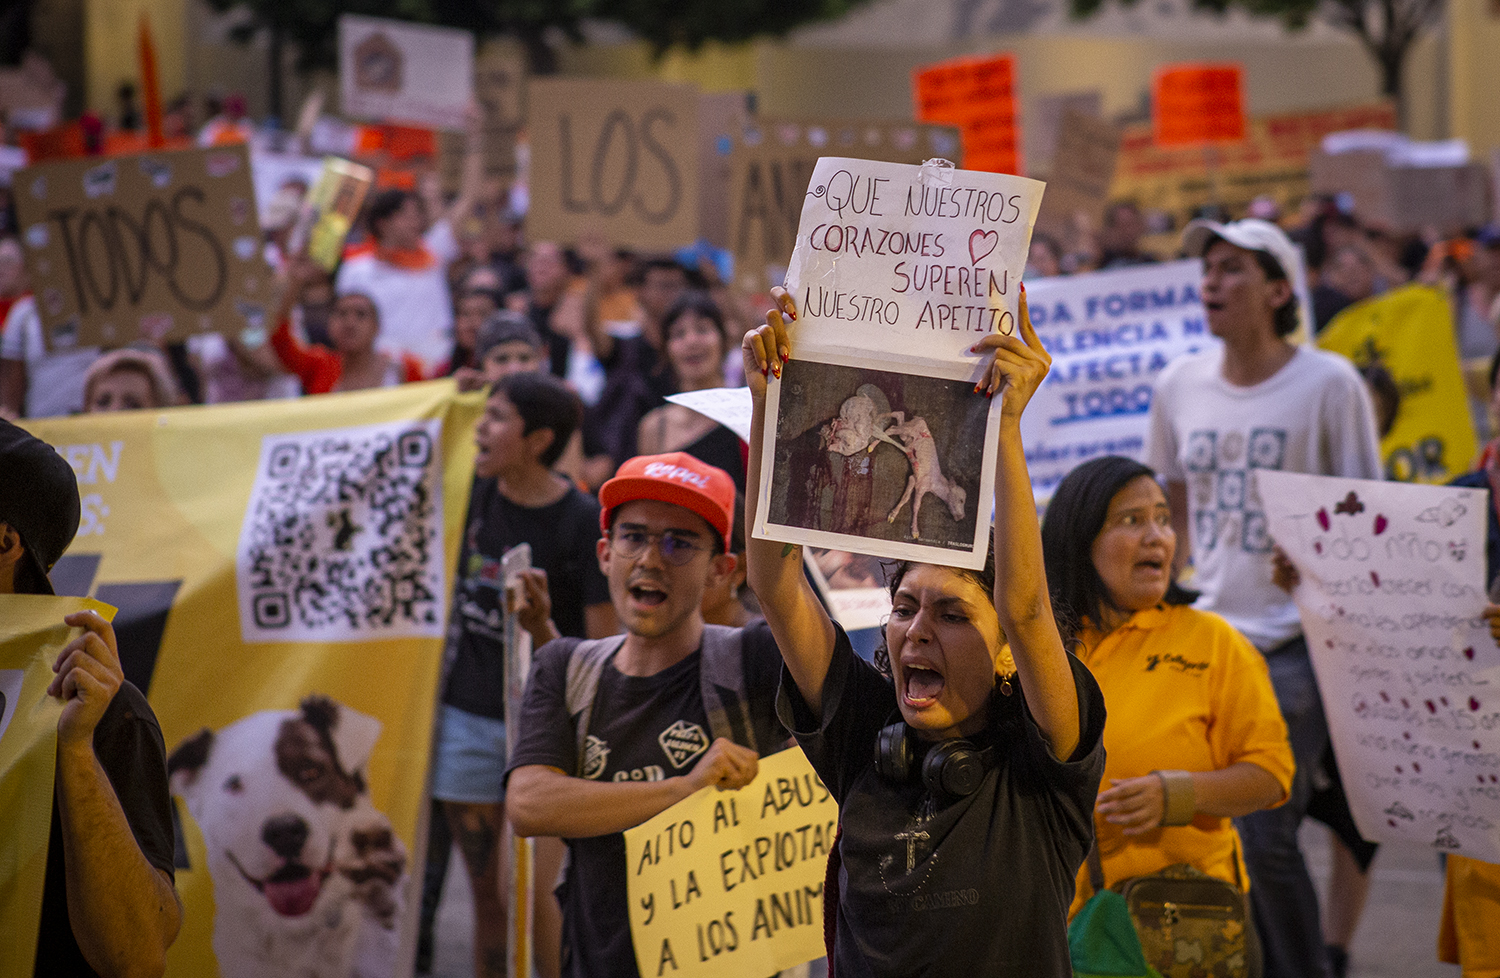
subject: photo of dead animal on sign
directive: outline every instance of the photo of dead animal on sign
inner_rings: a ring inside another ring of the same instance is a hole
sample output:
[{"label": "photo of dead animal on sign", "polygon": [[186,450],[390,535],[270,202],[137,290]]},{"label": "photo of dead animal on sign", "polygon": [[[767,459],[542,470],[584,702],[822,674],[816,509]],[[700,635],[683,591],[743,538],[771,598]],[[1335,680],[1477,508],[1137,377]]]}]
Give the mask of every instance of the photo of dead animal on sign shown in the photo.
[{"label": "photo of dead animal on sign", "polygon": [[788,328],[792,359],[768,382],[765,442],[759,491],[770,504],[759,510],[752,533],[759,538],[877,556],[979,568],[985,561],[993,499],[1000,404],[975,392],[986,358],[972,349],[987,333],[1016,334],[1019,309],[1019,283],[1044,187],[1040,182],[1002,174],[962,170],[939,158],[913,165],[828,156],[818,161],[804,199],[786,280],[798,312]]},{"label": "photo of dead animal on sign", "polygon": [[793,358],[784,369],[781,384],[785,394],[776,421],[776,468],[780,475],[771,492],[768,522],[801,529],[810,536],[855,536],[863,539],[852,550],[899,558],[914,545],[956,551],[972,550],[977,525],[983,450],[991,401],[974,395],[972,380],[927,377]]}]

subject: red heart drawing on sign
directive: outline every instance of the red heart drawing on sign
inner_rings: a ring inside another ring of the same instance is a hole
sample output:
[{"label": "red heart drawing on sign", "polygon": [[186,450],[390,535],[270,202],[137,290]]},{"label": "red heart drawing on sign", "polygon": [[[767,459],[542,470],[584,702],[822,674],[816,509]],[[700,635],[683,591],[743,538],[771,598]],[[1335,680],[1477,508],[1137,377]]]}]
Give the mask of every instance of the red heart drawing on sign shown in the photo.
[{"label": "red heart drawing on sign", "polygon": [[983,259],[993,252],[998,245],[998,232],[994,230],[986,231],[977,229],[971,233],[968,244],[973,264],[977,264]]}]

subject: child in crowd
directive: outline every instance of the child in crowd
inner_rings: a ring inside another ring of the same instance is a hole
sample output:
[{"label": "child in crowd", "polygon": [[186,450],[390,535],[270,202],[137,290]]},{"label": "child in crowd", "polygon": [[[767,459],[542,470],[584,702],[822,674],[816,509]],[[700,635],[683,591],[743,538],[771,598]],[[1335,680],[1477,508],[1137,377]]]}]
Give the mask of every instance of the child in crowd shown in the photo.
[{"label": "child in crowd", "polygon": [[[475,974],[489,974],[485,962],[505,960],[506,907],[497,875],[503,812],[506,723],[504,698],[503,585],[498,564],[506,552],[523,543],[531,546],[533,570],[525,579],[526,605],[520,619],[537,647],[561,635],[596,638],[615,633],[615,616],[594,549],[599,536],[599,503],[551,470],[582,417],[581,404],[562,382],[540,371],[508,375],[495,384],[475,433],[478,450],[463,547],[460,555],[446,658],[452,663],[446,679],[438,738],[434,752],[433,797],[441,802],[464,859],[473,889],[475,923]],[[552,847],[552,873],[555,877],[558,847]],[[539,905],[539,924],[549,908]],[[538,878],[549,878],[539,865]]]},{"label": "child in crowd", "polygon": [[84,380],[84,413],[95,413],[171,407],[181,402],[166,359],[156,351],[134,348],[124,348],[104,354],[91,365]]}]

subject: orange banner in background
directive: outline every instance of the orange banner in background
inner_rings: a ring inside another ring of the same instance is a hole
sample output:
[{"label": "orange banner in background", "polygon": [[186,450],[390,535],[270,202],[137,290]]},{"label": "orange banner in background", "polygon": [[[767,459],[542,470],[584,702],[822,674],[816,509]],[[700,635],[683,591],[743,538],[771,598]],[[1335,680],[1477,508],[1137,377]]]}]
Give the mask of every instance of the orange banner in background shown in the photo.
[{"label": "orange banner in background", "polygon": [[921,67],[912,74],[916,120],[923,122],[956,125],[962,131],[964,168],[992,172],[1021,174],[1020,127],[1015,94],[1015,57],[1009,54],[960,58]]},{"label": "orange banner in background", "polygon": [[1243,67],[1234,63],[1217,64],[1181,64],[1165,66],[1156,71],[1152,89],[1154,141],[1161,146],[1189,146],[1239,142],[1246,137],[1246,118],[1243,93]]}]

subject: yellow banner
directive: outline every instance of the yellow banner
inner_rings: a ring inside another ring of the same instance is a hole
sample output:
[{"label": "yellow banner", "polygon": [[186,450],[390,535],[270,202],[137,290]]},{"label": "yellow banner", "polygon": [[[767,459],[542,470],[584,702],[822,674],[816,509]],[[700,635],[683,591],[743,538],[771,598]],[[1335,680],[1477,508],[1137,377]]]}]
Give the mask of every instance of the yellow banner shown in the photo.
[{"label": "yellow banner", "polygon": [[183,932],[169,954],[168,975],[352,974],[389,975],[407,961],[419,902],[420,870],[412,861],[427,771],[443,632],[473,466],[472,433],[483,395],[456,396],[450,381],[294,400],[77,417],[27,423],[74,466],[83,500],[83,520],[76,541],[51,575],[60,593],[88,594],[119,607],[116,627],[125,675],[146,692],[162,727],[186,858],[176,880],[185,905]]},{"label": "yellow banner", "polygon": [[1442,291],[1428,286],[1410,285],[1348,308],[1335,317],[1317,339],[1319,347],[1345,355],[1362,368],[1377,360],[1393,377],[1400,401],[1393,425],[1381,442],[1387,480],[1443,484],[1466,470],[1477,451],[1477,441],[1467,405],[1463,374],[1456,346],[1449,302]]},{"label": "yellow banner", "polygon": [[56,729],[62,703],[45,692],[54,677],[52,665],[68,642],[82,632],[62,623],[66,614],[93,609],[108,619],[114,610],[95,601],[27,595],[0,595],[0,819],[5,841],[0,847],[0,930],[7,948],[0,956],[0,978],[31,978],[33,973],[48,850],[56,751]]},{"label": "yellow banner", "polygon": [[823,956],[823,882],[838,820],[838,807],[800,748],[793,747],[760,761],[757,779],[741,790],[727,791],[705,788],[626,834],[629,908],[638,967],[642,976],[739,976],[757,978]]}]

